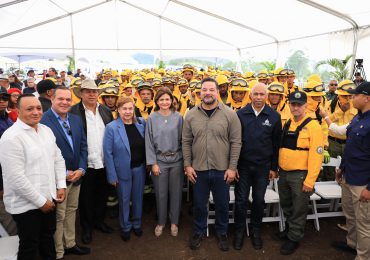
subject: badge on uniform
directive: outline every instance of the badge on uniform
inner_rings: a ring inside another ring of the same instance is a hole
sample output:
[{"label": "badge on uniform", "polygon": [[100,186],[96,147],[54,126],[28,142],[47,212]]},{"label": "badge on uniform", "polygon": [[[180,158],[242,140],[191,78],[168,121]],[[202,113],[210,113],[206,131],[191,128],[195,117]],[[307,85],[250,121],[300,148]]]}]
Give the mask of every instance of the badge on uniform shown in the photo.
[{"label": "badge on uniform", "polygon": [[265,122],[262,123],[263,126],[267,126],[271,127],[271,125],[268,119],[266,119]]},{"label": "badge on uniform", "polygon": [[323,152],[323,147],[319,146],[317,149],[317,153],[320,154],[324,153]]}]

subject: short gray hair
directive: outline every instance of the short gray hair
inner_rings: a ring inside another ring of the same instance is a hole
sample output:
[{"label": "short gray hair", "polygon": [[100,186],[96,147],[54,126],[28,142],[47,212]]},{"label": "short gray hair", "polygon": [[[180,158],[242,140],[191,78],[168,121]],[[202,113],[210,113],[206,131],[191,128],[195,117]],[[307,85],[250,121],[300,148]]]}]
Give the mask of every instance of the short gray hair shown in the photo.
[{"label": "short gray hair", "polygon": [[264,88],[266,95],[268,92],[267,85],[263,83],[259,82],[257,83],[252,87],[251,92],[252,93],[254,92],[257,87],[262,86]]}]

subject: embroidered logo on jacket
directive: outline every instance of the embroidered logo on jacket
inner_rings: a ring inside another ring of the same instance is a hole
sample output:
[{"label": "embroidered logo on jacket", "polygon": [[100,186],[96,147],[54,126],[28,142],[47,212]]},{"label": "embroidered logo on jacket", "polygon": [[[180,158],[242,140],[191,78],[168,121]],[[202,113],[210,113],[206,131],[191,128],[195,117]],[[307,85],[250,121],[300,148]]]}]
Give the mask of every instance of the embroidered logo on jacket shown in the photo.
[{"label": "embroidered logo on jacket", "polygon": [[262,123],[263,126],[267,126],[271,127],[271,124],[267,118],[265,121],[265,122]]}]

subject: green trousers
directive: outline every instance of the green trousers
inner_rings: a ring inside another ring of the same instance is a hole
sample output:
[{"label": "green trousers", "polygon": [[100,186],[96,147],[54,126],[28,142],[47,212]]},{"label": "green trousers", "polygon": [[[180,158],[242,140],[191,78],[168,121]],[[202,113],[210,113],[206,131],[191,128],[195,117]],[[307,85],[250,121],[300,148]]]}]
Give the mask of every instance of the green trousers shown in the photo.
[{"label": "green trousers", "polygon": [[305,193],[302,191],[303,183],[307,175],[307,171],[288,171],[279,170],[279,177],[278,186],[279,190],[280,202],[287,223],[289,227],[288,234],[288,238],[293,241],[298,242],[304,237],[304,232],[310,198],[311,193]]},{"label": "green trousers", "polygon": [[[341,144],[333,140],[329,139],[329,144],[328,151],[330,155],[330,157],[336,158],[338,156],[343,156],[343,155],[345,144]],[[320,176],[322,181],[334,181],[335,179],[335,167],[323,167],[322,176]]]}]

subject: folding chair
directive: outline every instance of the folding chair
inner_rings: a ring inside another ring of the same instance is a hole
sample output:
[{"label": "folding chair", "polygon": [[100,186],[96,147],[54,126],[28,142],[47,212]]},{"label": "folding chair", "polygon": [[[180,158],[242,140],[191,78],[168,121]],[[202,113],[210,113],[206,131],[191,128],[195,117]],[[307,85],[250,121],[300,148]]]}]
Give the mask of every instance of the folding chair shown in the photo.
[{"label": "folding chair", "polygon": [[[283,216],[279,198],[278,185],[277,183],[278,179],[275,179],[270,181],[268,186],[266,190],[264,199],[266,204],[265,215],[262,220],[262,222],[279,222],[279,231],[283,231],[284,227]],[[249,237],[249,230],[248,223],[250,223],[250,219],[248,218],[246,224],[247,234]],[[249,195],[249,202],[251,203],[253,202],[252,195],[252,190]],[[271,207],[272,205],[272,209],[271,211]]]},{"label": "folding chair", "polygon": [[17,258],[18,248],[19,244],[19,240],[18,236],[10,236],[0,222],[0,259],[3,260],[16,260]]}]

